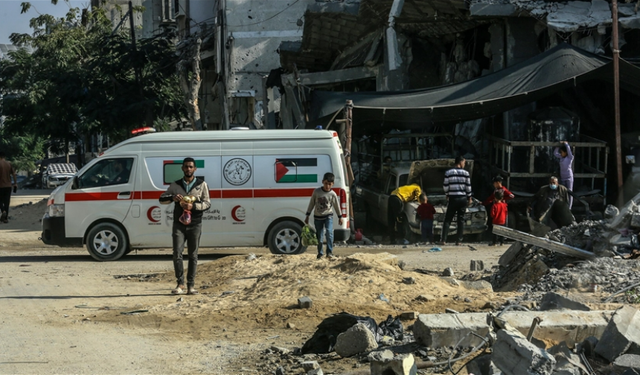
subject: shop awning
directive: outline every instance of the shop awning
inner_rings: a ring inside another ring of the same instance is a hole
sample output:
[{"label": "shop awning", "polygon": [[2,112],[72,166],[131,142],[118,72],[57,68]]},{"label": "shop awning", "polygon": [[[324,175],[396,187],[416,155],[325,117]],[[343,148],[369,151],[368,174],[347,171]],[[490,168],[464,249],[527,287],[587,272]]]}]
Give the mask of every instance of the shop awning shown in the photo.
[{"label": "shop awning", "polygon": [[[331,119],[341,117],[336,113],[344,107],[346,100],[352,100],[354,105],[354,125],[361,123],[379,124],[383,126],[406,127],[430,123],[451,123],[482,118],[501,113],[543,98],[565,89],[590,81],[613,82],[612,60],[585,51],[567,44],[562,44],[523,62],[500,71],[465,82],[434,88],[393,92],[340,92],[314,91],[311,100],[310,126],[315,126],[319,124],[327,125]],[[620,80],[622,89],[640,95],[640,69],[621,59],[620,64]]]}]

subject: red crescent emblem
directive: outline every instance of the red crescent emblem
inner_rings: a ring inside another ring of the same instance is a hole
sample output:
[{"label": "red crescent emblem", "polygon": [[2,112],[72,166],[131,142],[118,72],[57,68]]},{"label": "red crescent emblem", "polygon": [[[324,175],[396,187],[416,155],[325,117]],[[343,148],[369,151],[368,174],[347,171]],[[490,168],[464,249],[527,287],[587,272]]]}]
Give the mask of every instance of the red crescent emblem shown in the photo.
[{"label": "red crescent emblem", "polygon": [[156,223],[160,221],[160,220],[153,217],[153,213],[155,209],[161,209],[157,206],[153,206],[149,208],[147,212],[147,216],[149,220],[150,221]]},{"label": "red crescent emblem", "polygon": [[241,208],[241,207],[242,206],[238,205],[234,207],[233,208],[231,211],[231,215],[234,220],[238,222],[240,222],[244,221],[244,218],[242,218],[242,219],[237,216],[237,210]]}]

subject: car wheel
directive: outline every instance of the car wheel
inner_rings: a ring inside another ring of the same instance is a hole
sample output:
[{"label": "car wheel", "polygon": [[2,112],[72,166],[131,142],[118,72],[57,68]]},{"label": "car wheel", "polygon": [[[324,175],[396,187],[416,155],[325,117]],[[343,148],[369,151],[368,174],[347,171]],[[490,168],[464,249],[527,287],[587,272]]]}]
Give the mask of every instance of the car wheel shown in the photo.
[{"label": "car wheel", "polygon": [[86,243],[87,250],[94,259],[100,261],[112,261],[121,258],[125,253],[128,247],[128,241],[124,232],[120,226],[112,223],[102,223],[93,227],[89,232],[87,236]]},{"label": "car wheel", "polygon": [[291,221],[284,221],[275,225],[270,231],[268,235],[268,246],[272,254],[300,254],[306,251],[307,247],[302,245],[302,238],[301,234],[302,228],[298,223]]},{"label": "car wheel", "polygon": [[413,232],[411,228],[410,224],[406,216],[403,216],[403,221],[402,226],[403,234],[402,232],[403,237],[411,243],[416,243],[420,241],[421,237]]}]

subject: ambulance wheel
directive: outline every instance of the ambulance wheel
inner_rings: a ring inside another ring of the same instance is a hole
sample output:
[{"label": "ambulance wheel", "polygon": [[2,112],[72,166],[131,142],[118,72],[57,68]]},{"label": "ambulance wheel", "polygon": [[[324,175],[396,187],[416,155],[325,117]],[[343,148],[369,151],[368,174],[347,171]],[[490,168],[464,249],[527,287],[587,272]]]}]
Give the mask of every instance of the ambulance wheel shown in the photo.
[{"label": "ambulance wheel", "polygon": [[302,238],[301,234],[302,228],[298,223],[291,221],[283,221],[274,226],[269,233],[268,238],[268,245],[272,254],[299,254],[306,251],[306,247],[302,245]]},{"label": "ambulance wheel", "polygon": [[86,246],[90,254],[95,260],[102,261],[112,261],[121,258],[125,253],[128,247],[127,238],[123,230],[118,225],[111,223],[100,223],[93,227],[88,234],[86,242]]}]

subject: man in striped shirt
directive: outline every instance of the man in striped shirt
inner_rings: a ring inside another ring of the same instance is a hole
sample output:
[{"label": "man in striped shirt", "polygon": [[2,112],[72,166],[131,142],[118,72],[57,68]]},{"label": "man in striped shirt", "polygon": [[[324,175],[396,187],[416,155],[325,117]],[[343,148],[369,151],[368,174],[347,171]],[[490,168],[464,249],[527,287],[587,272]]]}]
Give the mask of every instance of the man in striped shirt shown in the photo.
[{"label": "man in striped shirt", "polygon": [[455,158],[455,167],[445,172],[445,176],[443,186],[448,202],[447,209],[444,220],[441,240],[443,245],[446,245],[449,228],[455,214],[457,214],[457,236],[456,245],[460,245],[463,237],[464,223],[464,216],[466,209],[472,202],[472,193],[469,172],[464,169],[466,161],[461,155]]}]

